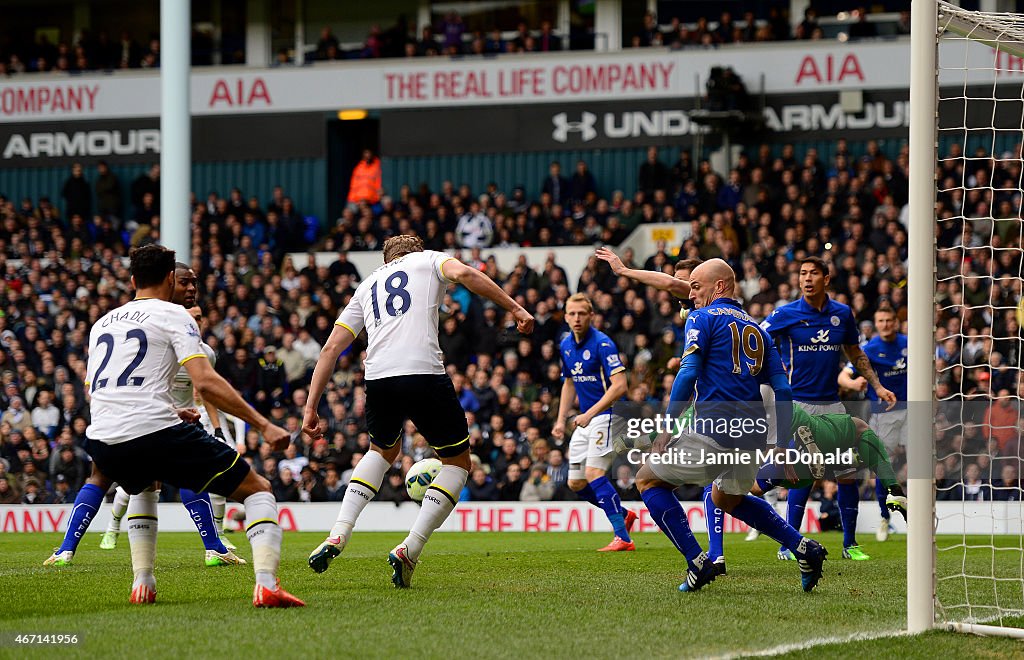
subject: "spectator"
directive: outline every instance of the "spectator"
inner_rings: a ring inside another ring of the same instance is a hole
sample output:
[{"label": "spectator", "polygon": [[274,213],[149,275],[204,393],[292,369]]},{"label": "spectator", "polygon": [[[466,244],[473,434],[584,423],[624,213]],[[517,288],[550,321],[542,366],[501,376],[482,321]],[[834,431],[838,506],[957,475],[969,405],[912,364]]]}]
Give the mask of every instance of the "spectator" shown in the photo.
[{"label": "spectator", "polygon": [[84,218],[91,218],[92,202],[92,194],[89,184],[84,178],[83,169],[81,163],[73,163],[71,170],[71,175],[64,183],[61,195],[65,205],[65,211],[68,218],[78,215]]},{"label": "spectator", "polygon": [[53,393],[44,389],[38,393],[35,404],[31,414],[31,422],[34,427],[49,438],[54,438],[60,422],[60,410],[52,404],[53,397]]},{"label": "spectator", "polygon": [[50,495],[37,479],[30,479],[25,482],[24,489],[24,495],[22,496],[21,503],[26,504],[46,504],[50,503]]},{"label": "spectator", "polygon": [[[144,217],[146,221],[154,215],[159,213],[160,203],[160,164],[153,164],[148,171],[134,180],[131,186],[131,200],[134,218]],[[146,194],[151,195],[148,199]]]},{"label": "spectator", "polygon": [[657,147],[649,147],[647,151],[647,157],[644,163],[640,165],[638,180],[639,190],[643,192],[645,201],[652,199],[656,190],[668,191],[670,183],[670,169],[660,161]]},{"label": "spectator", "polygon": [[820,506],[819,519],[821,527],[821,532],[841,530],[841,519],[839,506],[836,498],[838,490],[836,482],[828,480],[822,481],[822,496],[820,500]]},{"label": "spectator", "polygon": [[640,500],[639,492],[635,484],[635,480],[633,472],[629,465],[619,465],[616,471],[616,478],[613,484],[622,501],[635,501]]},{"label": "spectator", "polygon": [[504,474],[503,478],[499,484],[498,489],[498,500],[503,501],[519,501],[521,498],[521,493],[525,482],[523,475],[522,470],[518,464],[510,464]]},{"label": "spectator", "polygon": [[106,161],[99,161],[97,165],[97,178],[95,182],[95,188],[97,204],[97,212],[102,218],[112,220],[119,223],[122,215],[121,187],[118,178],[110,169]]},{"label": "spectator", "polygon": [[481,210],[480,205],[476,202],[471,202],[468,211],[459,218],[456,230],[460,246],[468,248],[487,247],[491,244],[494,232],[493,222]]},{"label": "spectator", "polygon": [[544,179],[542,186],[542,193],[550,195],[552,205],[560,205],[568,202],[571,192],[570,183],[566,178],[561,175],[561,169],[559,161],[553,161],[549,167],[549,173],[548,177]]},{"label": "spectator", "polygon": [[272,487],[275,497],[278,502],[299,502],[300,500],[298,484],[294,479],[290,470],[284,466],[279,469],[277,480],[272,481]]},{"label": "spectator", "polygon": [[339,43],[329,26],[325,26],[321,29],[320,36],[318,41],[315,55],[317,60],[329,60],[338,59],[339,47]]},{"label": "spectator", "polygon": [[359,162],[354,169],[350,181],[347,201],[350,207],[358,207],[361,203],[373,206],[378,204],[381,198],[382,188],[381,162],[370,149],[365,149]]},{"label": "spectator", "polygon": [[8,407],[0,417],[0,424],[8,424],[11,430],[23,432],[33,425],[30,414],[25,410],[23,399],[19,396],[12,396],[9,401]]},{"label": "spectator", "polygon": [[473,470],[469,481],[467,485],[469,501],[494,501],[498,500],[498,489],[493,480],[483,469],[478,467]]},{"label": "spectator", "polygon": [[324,489],[325,501],[334,502],[340,502],[343,500],[347,484],[341,482],[339,473],[337,467],[331,466],[326,469],[326,475],[324,483]]},{"label": "spectator", "polygon": [[16,504],[21,502],[21,496],[20,492],[15,485],[5,479],[0,479],[0,504]]}]

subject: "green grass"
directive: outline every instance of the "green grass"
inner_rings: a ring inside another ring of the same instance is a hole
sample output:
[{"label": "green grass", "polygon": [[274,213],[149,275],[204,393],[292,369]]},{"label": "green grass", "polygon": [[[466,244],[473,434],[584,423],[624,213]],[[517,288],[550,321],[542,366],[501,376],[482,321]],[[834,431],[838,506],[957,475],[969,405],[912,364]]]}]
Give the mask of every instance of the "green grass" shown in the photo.
[{"label": "green grass", "polygon": [[[600,554],[594,551],[609,540],[602,534],[439,533],[431,542],[409,591],[392,588],[386,554],[404,535],[358,533],[328,573],[316,576],[304,563],[307,555],[323,535],[286,533],[281,575],[283,586],[308,602],[308,608],[262,612],[251,608],[252,573],[249,567],[204,568],[199,540],[190,533],[160,535],[157,563],[158,603],[153,608],[128,605],[132,570],[125,533],[115,551],[98,550],[100,534],[87,535],[72,566],[59,570],[40,566],[59,539],[57,534],[0,534],[0,633],[76,632],[84,638],[81,646],[33,650],[32,654],[58,657],[314,657],[375,658],[414,654],[418,657],[707,657],[757,652],[814,639],[899,630],[905,623],[905,544],[899,535],[887,544],[864,543],[872,562],[841,561],[838,534],[820,536],[831,552],[824,579],[813,595],[801,592],[796,563],[776,561],[774,544],[765,538],[749,544],[736,534],[725,539],[730,573],[695,595],[676,592],[685,564],[661,534],[639,534],[636,553]],[[901,657],[1020,657],[1024,646],[1014,641],[938,633],[925,636],[844,643],[791,654],[785,657]],[[26,657],[25,649],[0,648],[0,657]],[[251,557],[243,536],[235,534],[242,556]]]}]

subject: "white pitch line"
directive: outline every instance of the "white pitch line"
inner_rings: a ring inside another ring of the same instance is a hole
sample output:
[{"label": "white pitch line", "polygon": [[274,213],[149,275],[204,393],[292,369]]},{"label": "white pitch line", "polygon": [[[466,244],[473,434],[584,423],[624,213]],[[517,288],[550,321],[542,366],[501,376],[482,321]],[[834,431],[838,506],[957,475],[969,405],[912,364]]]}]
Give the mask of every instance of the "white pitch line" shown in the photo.
[{"label": "white pitch line", "polygon": [[798,643],[786,644],[762,650],[732,652],[725,655],[715,656],[716,660],[732,660],[741,658],[762,657],[772,657],[796,651],[805,650],[823,645],[865,641],[890,637],[896,637],[908,635],[906,631],[898,630],[894,631],[854,633],[846,636],[827,637],[817,638]]}]

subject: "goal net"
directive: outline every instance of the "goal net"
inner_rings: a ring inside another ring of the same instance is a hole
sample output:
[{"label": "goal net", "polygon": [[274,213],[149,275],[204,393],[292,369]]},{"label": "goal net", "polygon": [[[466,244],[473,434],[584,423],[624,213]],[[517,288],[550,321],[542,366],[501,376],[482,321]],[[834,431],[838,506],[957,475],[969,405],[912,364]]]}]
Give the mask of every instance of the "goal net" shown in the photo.
[{"label": "goal net", "polygon": [[1024,128],[1024,16],[967,11],[939,1],[937,17],[937,99],[935,234],[935,408],[934,623],[947,629],[1024,637],[1024,493],[1020,484],[1024,453],[1021,420],[1024,386],[1021,374],[1022,270],[1022,203],[1024,172],[1021,150]]}]

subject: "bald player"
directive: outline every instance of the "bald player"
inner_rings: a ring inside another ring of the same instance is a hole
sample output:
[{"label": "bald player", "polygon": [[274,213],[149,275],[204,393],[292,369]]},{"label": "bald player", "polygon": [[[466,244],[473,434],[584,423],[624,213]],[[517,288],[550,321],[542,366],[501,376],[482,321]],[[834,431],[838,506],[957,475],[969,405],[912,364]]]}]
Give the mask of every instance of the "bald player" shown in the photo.
[{"label": "bald player", "polygon": [[692,398],[694,410],[691,425],[679,431],[677,440],[668,434],[660,436],[652,449],[658,460],[648,460],[638,473],[636,483],[654,520],[688,561],[687,578],[680,591],[695,591],[714,580],[720,571],[700,546],[689,527],[686,516],[673,491],[682,484],[704,484],[713,481],[712,498],[714,505],[786,546],[798,557],[803,589],[810,592],[819,582],[827,552],[820,544],[803,536],[777,514],[770,504],[749,494],[758,470],[756,452],[767,448],[767,420],[759,385],[769,383],[776,395],[777,428],[789,429],[792,414],[790,385],[771,339],[734,299],[736,282],[732,268],[718,258],[697,266],[691,273],[689,296],[696,309],[687,317],[682,365],[673,385],[668,415],[677,419]]}]

